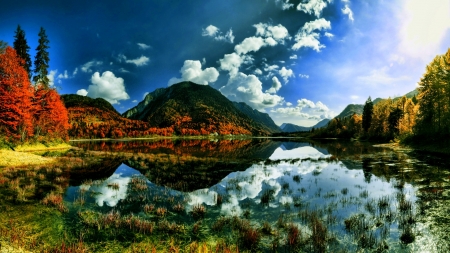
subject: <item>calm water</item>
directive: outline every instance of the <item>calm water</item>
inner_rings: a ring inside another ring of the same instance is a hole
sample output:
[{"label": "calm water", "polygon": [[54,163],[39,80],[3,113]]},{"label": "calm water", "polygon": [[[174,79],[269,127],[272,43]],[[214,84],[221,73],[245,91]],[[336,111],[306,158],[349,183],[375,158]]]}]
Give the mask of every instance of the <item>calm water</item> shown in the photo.
[{"label": "calm water", "polygon": [[[86,235],[86,243],[103,245],[104,241],[124,245],[131,241],[145,240],[146,232],[144,225],[154,227],[151,233],[162,241],[174,237],[183,245],[187,245],[192,241],[218,240],[255,251],[266,252],[274,251],[337,252],[373,251],[382,252],[448,252],[450,243],[450,199],[449,194],[450,168],[447,159],[408,151],[396,151],[384,148],[377,148],[368,143],[331,141],[311,142],[283,139],[221,140],[165,140],[156,141],[74,142],[71,144],[90,151],[106,151],[107,155],[101,165],[67,172],[68,182],[57,187],[64,191],[64,201],[68,211],[62,214],[72,231],[81,232]],[[256,229],[260,236],[256,244],[246,241],[245,236],[250,227]],[[139,219],[142,226],[133,225],[132,219]],[[129,229],[123,229],[121,224],[128,224]],[[120,154],[119,159],[111,154]],[[54,180],[58,181],[58,176],[53,176]]]}]

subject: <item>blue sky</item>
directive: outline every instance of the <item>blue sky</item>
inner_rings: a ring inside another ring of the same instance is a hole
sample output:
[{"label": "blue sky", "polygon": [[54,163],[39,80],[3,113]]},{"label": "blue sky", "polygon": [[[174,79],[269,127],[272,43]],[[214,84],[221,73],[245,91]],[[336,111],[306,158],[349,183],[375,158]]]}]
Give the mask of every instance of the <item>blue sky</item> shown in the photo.
[{"label": "blue sky", "polygon": [[61,94],[76,93],[93,97],[102,97],[108,100],[121,112],[135,106],[147,92],[185,80],[211,86],[232,100],[245,102],[254,108],[267,113],[279,124],[285,122],[308,126],[322,119],[334,117],[349,103],[364,103],[367,97],[392,97],[402,95],[414,89],[429,62],[438,54],[443,54],[450,46],[450,0],[394,0],[390,1],[338,0],[224,0],[79,1],[18,1],[5,1],[0,10],[0,39],[12,46],[14,33],[19,23],[25,31],[33,61],[40,27],[45,27],[50,43],[50,63],[51,79]]}]

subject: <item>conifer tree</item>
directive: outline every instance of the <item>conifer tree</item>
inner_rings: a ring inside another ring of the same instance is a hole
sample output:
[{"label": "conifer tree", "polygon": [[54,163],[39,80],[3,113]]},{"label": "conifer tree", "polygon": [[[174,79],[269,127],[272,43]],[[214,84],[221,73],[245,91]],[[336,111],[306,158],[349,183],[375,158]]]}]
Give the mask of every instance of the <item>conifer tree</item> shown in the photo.
[{"label": "conifer tree", "polygon": [[34,71],[35,75],[33,79],[36,85],[39,84],[43,85],[44,88],[47,89],[49,88],[49,82],[50,82],[47,76],[48,75],[49,61],[49,51],[48,53],[49,45],[49,41],[46,34],[44,29],[41,27],[40,31],[38,35],[39,37],[38,46],[36,49],[37,53],[36,54],[34,63],[35,67]]},{"label": "conifer tree", "polygon": [[14,36],[15,40],[13,44],[13,48],[15,49],[18,56],[24,60],[23,68],[24,66],[24,68],[27,72],[30,79],[31,79],[31,60],[30,56],[28,52],[30,48],[27,43],[25,36],[25,33],[21,28],[19,24],[18,26]]},{"label": "conifer tree", "polygon": [[370,96],[369,97],[365,103],[363,110],[362,121],[362,126],[363,130],[367,133],[369,128],[370,128],[373,114],[373,103]]}]

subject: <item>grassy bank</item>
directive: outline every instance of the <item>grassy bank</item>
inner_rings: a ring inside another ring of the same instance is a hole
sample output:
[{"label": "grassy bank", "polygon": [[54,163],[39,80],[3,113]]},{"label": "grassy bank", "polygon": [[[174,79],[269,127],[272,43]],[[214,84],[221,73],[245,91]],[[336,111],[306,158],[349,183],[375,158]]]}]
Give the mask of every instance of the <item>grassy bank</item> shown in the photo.
[{"label": "grassy bank", "polygon": [[69,149],[73,147],[66,143],[53,143],[49,144],[37,143],[29,144],[27,143],[25,144],[18,145],[12,148],[7,148],[3,147],[0,151],[0,157],[3,157],[0,161],[0,167],[21,166],[38,165],[51,164],[56,162],[56,158],[50,157],[43,157],[39,155],[30,152],[43,151],[58,150]]}]

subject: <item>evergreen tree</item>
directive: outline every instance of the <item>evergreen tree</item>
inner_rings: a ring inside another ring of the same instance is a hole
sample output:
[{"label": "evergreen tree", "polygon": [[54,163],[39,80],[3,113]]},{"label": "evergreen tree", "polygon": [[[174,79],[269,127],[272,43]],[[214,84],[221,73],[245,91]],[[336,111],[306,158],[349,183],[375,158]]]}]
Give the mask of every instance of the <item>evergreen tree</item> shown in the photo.
[{"label": "evergreen tree", "polygon": [[30,48],[27,43],[25,36],[25,33],[21,28],[19,24],[18,26],[14,36],[15,40],[13,44],[13,48],[15,49],[18,56],[24,60],[23,66],[24,68],[27,72],[30,79],[31,79],[31,60],[30,56],[28,52]]},{"label": "evergreen tree", "polygon": [[33,80],[37,86],[37,84],[42,84],[45,89],[49,89],[49,80],[47,76],[48,75],[49,59],[49,55],[48,51],[49,47],[49,41],[46,34],[44,29],[41,27],[39,34],[38,33],[39,39],[39,44],[37,48],[36,49],[37,53],[36,54],[34,63],[35,67],[34,71],[35,75],[33,78]]},{"label": "evergreen tree", "polygon": [[363,110],[362,121],[362,126],[363,130],[367,133],[369,128],[370,128],[373,114],[373,103],[370,96],[369,97],[365,103]]}]

